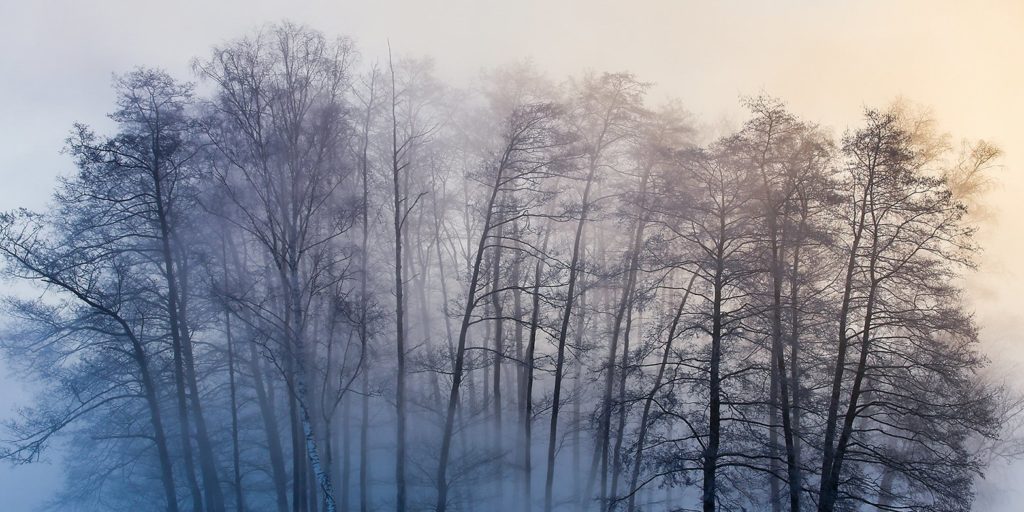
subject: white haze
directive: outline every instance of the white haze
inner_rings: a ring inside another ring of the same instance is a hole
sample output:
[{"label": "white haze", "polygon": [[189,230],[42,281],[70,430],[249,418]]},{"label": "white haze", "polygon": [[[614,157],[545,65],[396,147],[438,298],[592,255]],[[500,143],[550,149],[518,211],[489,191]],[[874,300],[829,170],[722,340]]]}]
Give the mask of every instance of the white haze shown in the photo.
[{"label": "white haze", "polygon": [[[102,129],[113,98],[109,77],[139,64],[162,67],[178,78],[191,78],[190,58],[206,55],[211,45],[242,35],[265,22],[289,19],[329,33],[352,36],[369,62],[386,54],[388,40],[397,53],[434,56],[440,76],[456,83],[471,81],[485,65],[527,58],[556,79],[585,70],[628,70],[656,84],[654,96],[677,97],[707,125],[736,125],[741,119],[738,97],[763,91],[784,99],[795,114],[839,131],[858,122],[862,107],[885,105],[899,95],[932,108],[941,126],[963,136],[987,138],[1006,150],[998,185],[986,199],[993,216],[980,235],[984,250],[981,272],[970,277],[968,289],[994,370],[1024,388],[1021,300],[1024,279],[1017,267],[1024,244],[1024,178],[1018,170],[1024,167],[1024,76],[1020,63],[1024,53],[1024,4],[1018,2],[854,1],[731,2],[479,1],[326,1],[280,2],[253,0],[158,2],[121,1],[4,1],[0,11],[0,211],[18,207],[40,208],[46,204],[57,176],[71,172],[71,161],[59,151],[73,121],[84,121]],[[0,469],[0,494],[4,510],[23,511],[44,500],[59,484],[57,464]],[[1024,463],[993,466],[979,488],[978,511],[1017,511],[1024,499],[1018,483],[1024,478]],[[0,365],[0,416],[10,416],[15,405],[25,402],[25,389]]]}]

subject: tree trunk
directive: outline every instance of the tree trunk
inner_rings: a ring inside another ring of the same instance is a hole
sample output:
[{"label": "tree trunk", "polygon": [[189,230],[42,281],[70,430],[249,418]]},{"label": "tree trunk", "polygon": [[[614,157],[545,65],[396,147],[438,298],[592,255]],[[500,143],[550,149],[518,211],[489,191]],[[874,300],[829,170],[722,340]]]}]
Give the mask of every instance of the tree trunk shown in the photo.
[{"label": "tree trunk", "polygon": [[[369,169],[368,152],[370,128],[376,95],[376,67],[371,73],[365,116],[363,122],[360,162],[362,193],[361,218],[360,291],[359,334],[361,357],[364,365],[368,365],[368,352],[369,338],[367,325],[369,300],[368,293],[369,225],[368,221],[369,201]],[[364,368],[361,378],[362,395],[361,400],[359,470],[359,488],[360,512],[369,512],[369,449],[368,445],[369,419],[369,370]]]},{"label": "tree trunk", "polygon": [[615,436],[615,443],[612,456],[611,475],[611,485],[608,504],[606,508],[610,511],[614,509],[618,498],[618,484],[621,473],[622,453],[627,415],[626,398],[626,392],[629,364],[630,335],[632,326],[632,298],[627,308],[625,329],[623,335],[623,346],[619,376],[619,384],[617,401],[618,417],[618,423]]},{"label": "tree trunk", "polygon": [[167,285],[167,300],[165,306],[169,321],[172,347],[174,376],[180,439],[186,476],[192,500],[193,511],[202,512],[204,508],[201,490],[197,481],[192,447],[188,414],[188,400],[186,390],[186,381],[181,332],[179,324],[178,297],[177,284],[174,278],[173,264],[166,223],[163,219],[162,203],[160,187],[160,177],[155,177],[158,215],[161,219],[160,223],[164,277]]},{"label": "tree trunk", "polygon": [[867,301],[861,336],[861,349],[848,404],[844,417],[843,427],[835,449],[830,473],[822,476],[823,486],[827,484],[827,488],[822,492],[819,503],[819,512],[834,512],[837,500],[842,468],[855,421],[858,415],[858,403],[862,390],[863,381],[867,368],[867,358],[869,353],[871,338],[871,332],[876,294],[879,283],[875,276],[875,259],[873,255],[869,268],[871,282],[868,294]]},{"label": "tree trunk", "polygon": [[526,369],[522,419],[523,429],[523,447],[524,495],[523,504],[524,512],[532,511],[532,438],[533,393],[536,344],[539,327],[541,302],[540,297],[540,288],[543,277],[544,263],[543,254],[546,253],[551,231],[549,227],[545,234],[540,255],[537,259],[535,266],[532,293],[532,304],[529,337],[525,357]]},{"label": "tree trunk", "polygon": [[[181,297],[178,303],[179,328],[182,348],[186,381],[189,388],[189,395],[196,431],[197,444],[199,449],[200,465],[207,504],[207,509],[211,512],[224,512],[225,508],[224,496],[221,489],[217,467],[202,405],[195,368],[191,335],[188,325],[187,305],[188,271],[183,255],[177,266],[180,270],[178,291]],[[173,273],[168,280],[175,280]]]},{"label": "tree trunk", "polygon": [[[775,363],[772,369],[773,384],[772,395],[777,400],[772,401],[770,409],[773,425],[777,416],[781,416],[785,447],[791,511],[800,512],[800,473],[795,454],[795,437],[793,432],[791,416],[789,376],[786,369],[783,343],[782,320],[783,256],[779,241],[779,229],[776,216],[772,213],[769,217],[768,227],[771,239],[771,257],[772,299],[771,314],[772,358]],[[778,486],[774,470],[772,479],[773,487],[773,507],[781,508]],[[777,437],[772,444],[773,451],[778,449]]]},{"label": "tree trunk", "polygon": [[[157,448],[161,471],[161,478],[168,512],[178,512],[178,506],[172,464],[167,440],[155,387],[155,383],[150,371],[146,354],[141,344],[134,335],[129,334],[132,344],[133,356],[138,364],[148,406],[152,425],[154,429],[154,438]],[[129,332],[126,324],[122,323],[124,329]]]},{"label": "tree trunk", "polygon": [[[629,249],[626,271],[626,281],[623,285],[622,293],[616,309],[609,348],[609,353],[605,381],[599,439],[600,444],[599,449],[601,456],[601,504],[603,508],[610,509],[610,501],[606,501],[607,483],[609,464],[609,451],[611,423],[613,382],[615,382],[615,362],[623,321],[630,312],[637,276],[641,246],[647,218],[645,207],[645,200],[651,168],[647,167],[641,178],[639,188],[640,200],[637,206],[638,214]],[[621,395],[625,395],[626,364],[628,356],[628,346],[623,352],[623,361],[621,381]],[[612,499],[617,489],[617,481],[612,481]],[[616,443],[621,447],[621,439]],[[615,459],[620,456],[616,452]]]},{"label": "tree trunk", "polygon": [[255,343],[251,343],[249,358],[250,370],[253,376],[253,383],[266,435],[271,469],[271,475],[275,491],[277,512],[287,512],[288,508],[287,487],[287,474],[285,470],[284,453],[280,438],[280,432],[275,408],[269,396],[263,377],[263,371],[258,361],[259,356],[256,350]]},{"label": "tree trunk", "polygon": [[[801,247],[803,243],[807,208],[806,199],[801,196],[801,217],[794,240],[791,269],[790,290],[790,378],[792,402],[791,407],[792,455],[793,461],[792,465],[797,468],[796,474],[791,474],[789,484],[792,504],[794,493],[798,499],[802,489],[802,476],[799,470],[801,466],[801,411],[800,334],[799,281]],[[799,512],[799,508],[791,508],[792,512]]]},{"label": "tree trunk", "polygon": [[395,473],[396,483],[396,512],[405,512],[407,500],[406,491],[406,409],[405,382],[406,364],[405,360],[404,291],[402,247],[402,236],[404,219],[403,202],[400,187],[400,174],[404,166],[399,163],[399,155],[400,151],[397,139],[398,130],[396,109],[397,103],[394,68],[389,56],[389,63],[391,71],[392,96],[391,101],[392,127],[392,169],[393,201],[394,249],[396,309],[396,356],[397,360],[396,389],[396,447],[395,451],[396,461]]},{"label": "tree trunk", "polygon": [[[224,499],[222,494],[203,413],[193,363],[191,341],[187,328],[184,302],[187,291],[185,285],[180,285],[176,271],[171,241],[173,236],[163,190],[164,180],[162,164],[162,153],[158,132],[152,136],[153,165],[150,169],[154,187],[155,212],[160,238],[164,275],[167,287],[167,309],[175,362],[175,374],[179,403],[179,415],[183,439],[183,447],[187,466],[193,465],[189,432],[188,414],[185,410],[185,384],[189,389],[191,406],[196,426],[202,476],[207,508],[212,512],[224,512]],[[195,511],[202,510],[202,505],[197,496],[198,487],[194,477],[194,470],[188,470]],[[183,264],[184,256],[178,264]]]},{"label": "tree trunk", "polygon": [[[716,265],[713,284],[713,302],[709,386],[710,390],[709,419],[709,433],[703,461],[702,506],[703,512],[716,512],[716,480],[718,464],[721,422],[721,390],[720,371],[723,317],[722,307],[723,295],[724,251],[720,240],[716,248]],[[723,228],[718,231],[724,236],[724,219],[722,219]]]},{"label": "tree trunk", "polygon": [[641,418],[637,442],[637,449],[630,479],[629,496],[627,512],[635,512],[637,487],[643,456],[643,452],[649,425],[649,417],[654,398],[661,387],[668,361],[681,317],[696,277],[696,272],[691,277],[683,297],[678,307],[671,323],[665,346],[655,379],[650,393],[645,397],[644,406]]},{"label": "tree trunk", "polygon": [[563,311],[558,341],[555,375],[547,454],[547,468],[545,484],[545,491],[544,512],[551,512],[553,508],[553,491],[555,463],[555,451],[557,442],[558,420],[560,405],[565,355],[565,348],[569,324],[574,303],[581,255],[583,233],[590,205],[590,194],[597,169],[595,158],[591,158],[588,174],[582,200],[582,209],[580,218],[577,224],[569,270],[569,276],[565,307]]},{"label": "tree trunk", "polygon": [[[500,294],[500,271],[502,247],[504,232],[503,215],[499,213],[497,220],[499,224],[496,235],[497,242],[494,247],[492,260],[491,305],[494,318],[494,354],[493,391],[494,434],[493,445],[497,451],[497,465],[495,479],[497,483],[498,501],[502,503],[504,495],[504,479],[503,475],[504,457],[504,450],[502,434],[502,405],[501,382],[502,375],[501,368],[504,352],[503,309]],[[500,212],[503,206],[499,203],[498,208]]]},{"label": "tree trunk", "polygon": [[472,266],[466,300],[455,355],[455,366],[453,370],[452,384],[449,397],[438,467],[436,482],[438,489],[436,507],[436,512],[445,512],[447,507],[448,493],[447,471],[449,462],[454,423],[460,395],[460,387],[462,382],[467,338],[477,300],[477,292],[483,259],[492,226],[493,211],[503,179],[511,148],[508,148],[502,158],[497,169],[496,175],[486,207],[485,217]]},{"label": "tree trunk", "polygon": [[519,425],[524,426],[520,431],[518,451],[520,455],[513,457],[522,469],[519,485],[523,501],[528,510],[530,499],[529,471],[526,467],[527,460],[525,454],[529,449],[530,442],[525,417],[528,412],[526,404],[526,380],[531,363],[526,364],[526,354],[524,350],[524,337],[522,297],[522,292],[525,284],[521,272],[523,255],[519,240],[521,235],[517,221],[513,227],[516,246],[511,272],[511,281],[513,288],[513,318],[515,319],[513,336],[515,348],[515,355],[518,362],[515,374],[516,404],[519,415]]},{"label": "tree trunk", "polygon": [[[226,309],[224,315],[226,340],[228,351],[228,361],[230,396],[231,420],[232,448],[233,473],[236,507],[237,512],[243,512],[245,508],[240,467],[240,455],[238,433],[238,420],[236,390],[234,341],[231,328],[230,313]],[[226,264],[224,268],[226,276]]]},{"label": "tree trunk", "polygon": [[835,504],[836,496],[832,496],[832,485],[831,478],[835,452],[835,438],[841,395],[842,383],[846,362],[846,355],[849,339],[846,332],[850,313],[855,271],[858,265],[858,253],[866,219],[868,196],[874,184],[874,165],[870,169],[858,210],[845,274],[844,290],[839,313],[838,338],[838,346],[826,423],[826,429],[824,437],[821,476],[819,488],[819,502],[818,511],[823,512],[831,512]]},{"label": "tree trunk", "polygon": [[350,419],[352,415],[351,408],[351,399],[345,396],[342,411],[342,456],[340,472],[341,478],[340,482],[341,490],[341,494],[340,499],[342,512],[348,512],[351,500],[351,489],[352,467],[351,453],[352,449]]}]

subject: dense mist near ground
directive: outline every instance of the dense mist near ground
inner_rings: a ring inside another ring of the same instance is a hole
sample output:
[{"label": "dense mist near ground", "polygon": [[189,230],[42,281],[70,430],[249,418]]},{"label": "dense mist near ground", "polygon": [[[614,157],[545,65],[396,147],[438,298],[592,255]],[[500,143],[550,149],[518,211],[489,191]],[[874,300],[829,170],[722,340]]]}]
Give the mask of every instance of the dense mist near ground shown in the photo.
[{"label": "dense mist near ground", "polygon": [[72,126],[64,149],[75,164],[45,207],[3,213],[0,240],[9,294],[4,306],[3,359],[31,389],[2,437],[0,457],[30,463],[56,450],[66,480],[51,506],[85,510],[730,510],[970,510],[980,474],[1013,450],[1017,394],[989,366],[964,289],[984,247],[975,230],[992,216],[987,199],[1004,156],[997,144],[954,137],[926,110],[907,100],[866,106],[841,134],[793,113],[784,99],[761,94],[739,98],[740,121],[716,127],[691,114],[685,98],[666,100],[649,92],[656,86],[629,72],[548,73],[529,63],[494,63],[469,85],[444,82],[432,60],[396,52],[368,60],[355,40],[280,21],[227,40],[196,56],[190,72],[178,76],[144,65],[115,76],[108,116]]}]

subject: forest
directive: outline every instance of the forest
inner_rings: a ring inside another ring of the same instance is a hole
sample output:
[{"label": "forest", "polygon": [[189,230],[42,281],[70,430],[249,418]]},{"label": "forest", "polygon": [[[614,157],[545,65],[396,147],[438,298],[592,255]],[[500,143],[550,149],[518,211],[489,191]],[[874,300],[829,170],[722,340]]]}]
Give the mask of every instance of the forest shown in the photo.
[{"label": "forest", "polygon": [[592,72],[553,80],[525,61],[491,68],[469,87],[453,87],[437,78],[432,59],[396,55],[377,62],[362,57],[354,41],[283,21],[225,42],[192,61],[193,77],[141,66],[115,77],[109,119],[72,126],[64,150],[74,166],[63,175],[45,211],[10,210],[0,214],[0,267],[5,278],[0,349],[12,366],[41,385],[38,393],[0,433],[0,459],[18,464],[36,462],[58,447],[64,451],[64,485],[51,504],[58,510],[203,512],[470,511],[966,511],[1017,398],[989,374],[963,281],[977,265],[977,210],[1002,150],[983,140],[954,141],[921,109],[905,101],[865,108],[861,118],[840,134],[790,113],[783,100],[766,95],[741,98],[747,117],[732,130],[710,130],[678,101],[654,102],[647,82],[628,72]]}]

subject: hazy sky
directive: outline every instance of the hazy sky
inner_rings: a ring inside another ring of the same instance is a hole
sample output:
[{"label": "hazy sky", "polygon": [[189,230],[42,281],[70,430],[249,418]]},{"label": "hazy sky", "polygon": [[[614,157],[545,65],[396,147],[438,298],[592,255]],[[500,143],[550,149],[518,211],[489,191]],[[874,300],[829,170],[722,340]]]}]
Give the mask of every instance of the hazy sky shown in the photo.
[{"label": "hazy sky", "polygon": [[[795,113],[840,133],[857,122],[864,106],[884,106],[899,95],[932,108],[942,127],[957,137],[986,138],[1006,150],[998,184],[987,199],[995,215],[980,236],[985,249],[981,271],[970,278],[969,294],[980,325],[985,349],[999,369],[1024,388],[1023,300],[1024,272],[1017,267],[1024,241],[1024,95],[1024,2],[866,1],[724,1],[718,2],[634,1],[343,1],[192,0],[155,2],[111,0],[0,0],[0,209],[45,206],[57,175],[71,171],[70,159],[58,152],[74,121],[102,125],[112,104],[111,75],[137,65],[158,66],[190,80],[190,59],[207,54],[210,46],[246,33],[265,22],[288,19],[355,39],[367,62],[385,53],[388,38],[396,53],[434,56],[441,77],[463,83],[487,66],[528,57],[555,79],[586,70],[630,71],[656,84],[654,99],[678,98],[706,124],[742,122],[739,97],[764,92],[783,98]],[[27,510],[57,485],[54,468],[0,468],[0,495],[7,510]],[[1024,480],[1024,462],[1009,468],[995,467],[982,485],[978,511],[1018,510],[1024,496],[1017,481]],[[23,393],[0,365],[0,417],[8,416]]]}]

